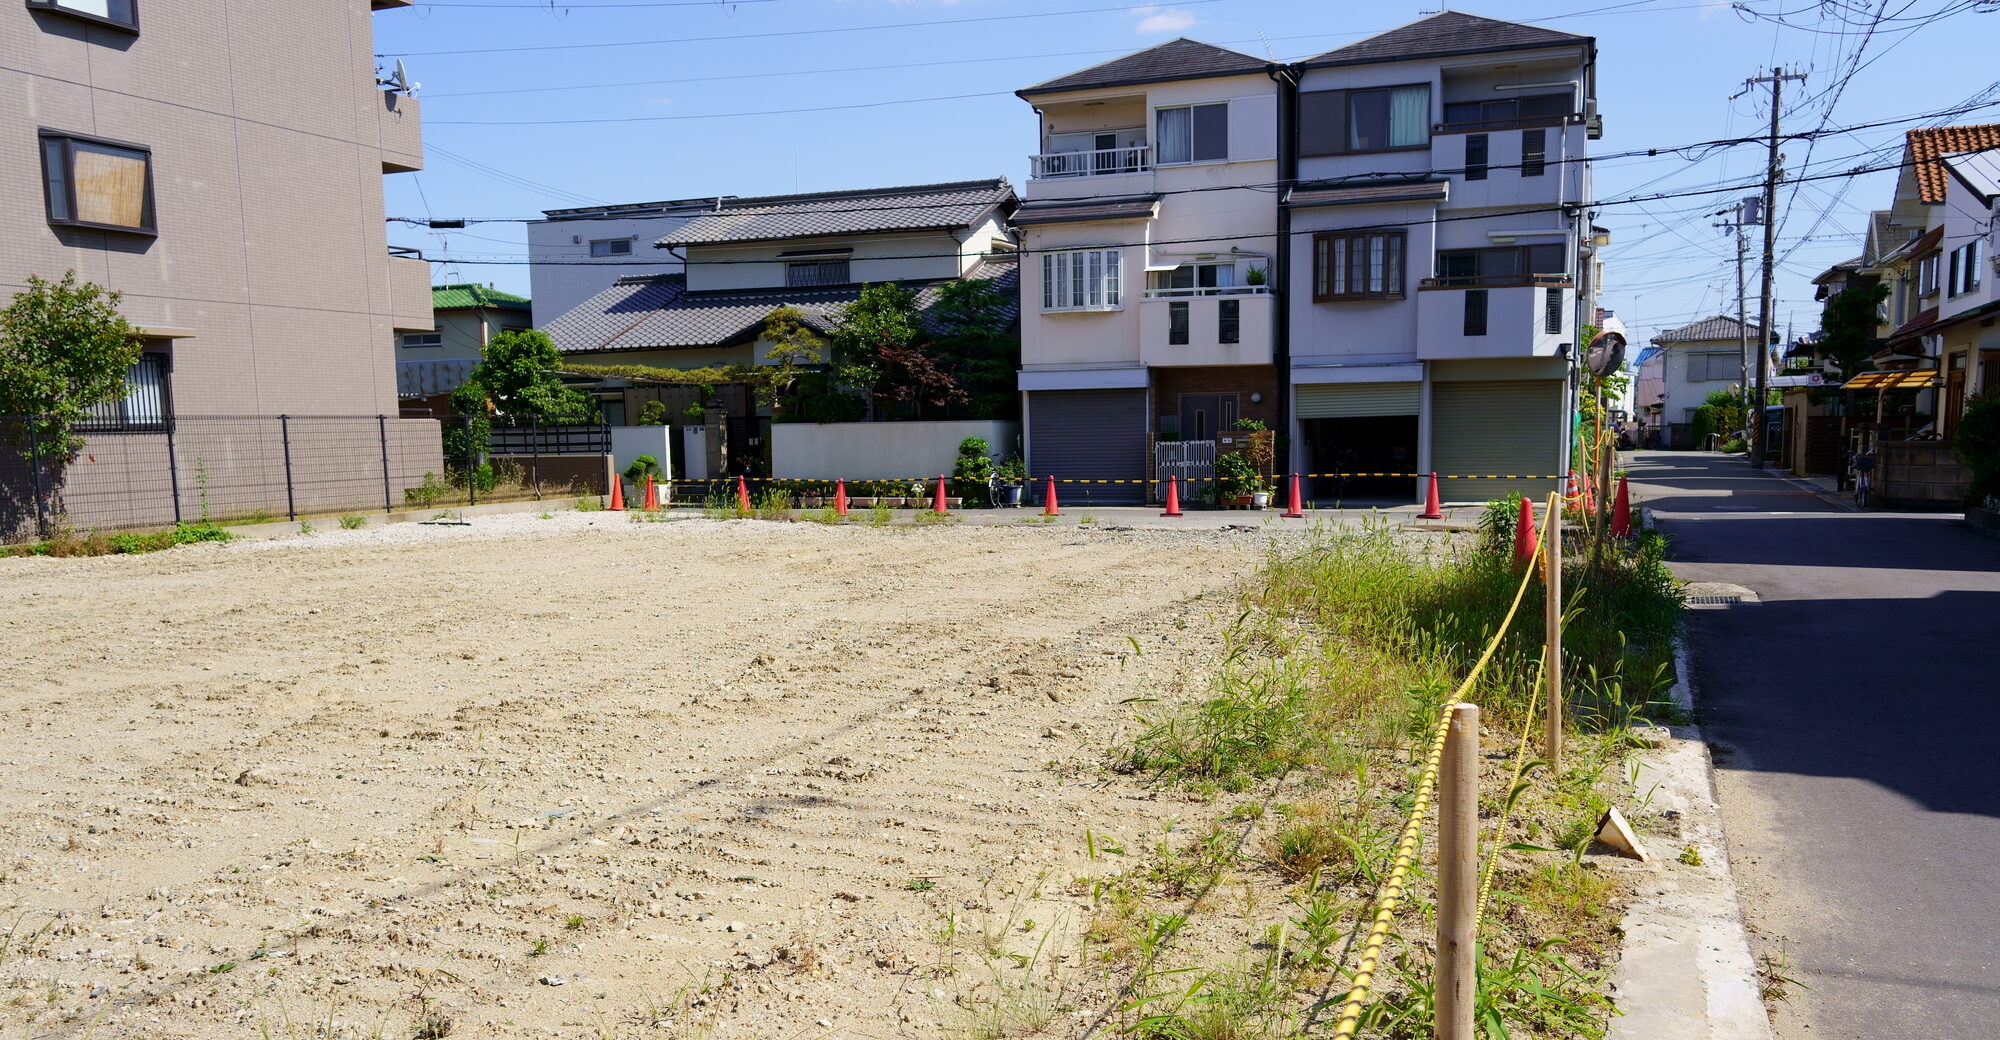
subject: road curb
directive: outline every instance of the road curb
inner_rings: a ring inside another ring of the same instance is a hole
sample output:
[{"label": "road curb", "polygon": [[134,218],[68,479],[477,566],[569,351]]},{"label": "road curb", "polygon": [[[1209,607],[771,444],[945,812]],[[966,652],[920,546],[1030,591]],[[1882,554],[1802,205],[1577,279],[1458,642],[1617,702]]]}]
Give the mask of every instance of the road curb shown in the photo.
[{"label": "road curb", "polygon": [[[1620,923],[1625,942],[1611,976],[1611,995],[1621,1014],[1609,1023],[1607,1040],[1771,1040],[1773,1034],[1763,1000],[1731,864],[1709,747],[1699,725],[1668,726],[1668,738],[1639,756],[1633,775],[1635,804],[1658,822],[1646,839],[1654,858],[1635,879],[1636,897]],[[1694,703],[1692,673],[1685,640],[1675,640],[1676,680],[1669,694],[1674,705],[1691,720]]]}]

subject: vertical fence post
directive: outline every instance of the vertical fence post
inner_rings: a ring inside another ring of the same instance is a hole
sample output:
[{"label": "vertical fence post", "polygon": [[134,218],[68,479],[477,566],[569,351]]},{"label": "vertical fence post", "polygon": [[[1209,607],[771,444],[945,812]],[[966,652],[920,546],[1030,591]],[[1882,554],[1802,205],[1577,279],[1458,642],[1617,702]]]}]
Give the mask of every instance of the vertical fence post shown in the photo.
[{"label": "vertical fence post", "polygon": [[183,517],[176,455],[175,420],[170,416],[165,420],[164,429],[166,441],[168,475],[170,479],[170,491],[172,498],[174,521],[177,527],[183,523]]},{"label": "vertical fence post", "polygon": [[1552,774],[1560,774],[1563,764],[1564,700],[1562,662],[1563,552],[1561,494],[1558,490],[1549,499],[1550,531],[1544,549],[1546,556],[1545,608],[1545,687],[1547,706],[1544,728],[1545,753]]},{"label": "vertical fence post", "polygon": [[378,414],[378,441],[379,439],[385,514],[393,511],[393,504],[390,466],[386,434],[386,415]]},{"label": "vertical fence post", "polygon": [[477,448],[472,434],[473,420],[471,416],[462,416],[461,421],[466,443],[466,480],[469,500],[467,504],[477,506]]},{"label": "vertical fence post", "polygon": [[282,413],[279,417],[281,425],[281,436],[283,447],[284,466],[288,513],[288,519],[297,520],[296,513],[291,449],[289,437],[289,416]]},{"label": "vertical fence post", "polygon": [[534,498],[538,501],[542,499],[542,493],[539,472],[540,437],[538,417],[530,416],[531,472]]},{"label": "vertical fence post", "polygon": [[1478,857],[1479,707],[1461,702],[1452,706],[1446,746],[1441,764],[1438,795],[1439,814],[1438,883],[1434,1037],[1438,1040],[1475,1040],[1474,1021],[1476,975]]},{"label": "vertical fence post", "polygon": [[48,514],[48,504],[45,494],[44,470],[39,445],[39,436],[36,429],[38,417],[30,416],[24,418],[31,450],[31,460],[33,487],[36,509],[38,538],[46,539],[51,535]]}]

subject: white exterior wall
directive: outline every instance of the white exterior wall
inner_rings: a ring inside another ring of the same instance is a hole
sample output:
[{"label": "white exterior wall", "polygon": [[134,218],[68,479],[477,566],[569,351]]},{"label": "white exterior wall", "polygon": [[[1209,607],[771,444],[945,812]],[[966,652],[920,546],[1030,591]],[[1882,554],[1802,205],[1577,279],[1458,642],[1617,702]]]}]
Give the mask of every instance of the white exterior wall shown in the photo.
[{"label": "white exterior wall", "polygon": [[[671,274],[682,270],[671,252],[654,248],[653,243],[682,226],[690,217],[683,215],[650,215],[630,218],[577,218],[531,222],[526,225],[531,270],[530,279],[534,326],[542,326],[613,285],[620,277]],[[633,243],[630,256],[597,258],[590,257],[590,243],[594,240],[626,238]]]},{"label": "white exterior wall", "polygon": [[[1662,371],[1665,393],[1662,422],[1668,425],[1691,422],[1689,411],[1703,404],[1710,393],[1739,383],[1740,379],[1689,381],[1690,355],[1714,352],[1738,353],[1739,346],[1735,340],[1670,344],[1664,352]],[[1753,351],[1756,345],[1753,339],[1749,346]]]},{"label": "white exterior wall", "polygon": [[[1119,135],[1152,144],[1158,108],[1221,102],[1229,103],[1229,160],[1160,167],[1139,173],[1030,180],[1026,193],[1029,199],[1074,198],[1163,193],[1156,219],[1046,225],[1024,229],[1021,283],[1023,369],[1103,367],[1124,370],[1096,384],[1081,376],[1066,379],[1067,386],[1131,386],[1130,369],[1151,358],[1174,364],[1269,364],[1271,351],[1270,297],[1244,296],[1239,345],[1216,344],[1212,297],[1196,301],[1208,311],[1191,319],[1189,346],[1166,346],[1165,304],[1146,300],[1147,267],[1175,266],[1195,259],[1236,260],[1239,285],[1250,267],[1270,270],[1275,248],[1275,205],[1270,192],[1230,186],[1272,183],[1276,177],[1276,91],[1268,77],[1253,75],[1075,92],[1035,102],[1042,110],[1040,146],[1051,150],[1063,135],[1138,127],[1134,135]],[[1119,311],[1043,312],[1041,255],[1052,250],[1110,247],[1120,248],[1123,302]]]},{"label": "white exterior wall", "polygon": [[[1364,365],[1410,362],[1417,360],[1417,280],[1435,268],[1433,209],[1428,203],[1295,209],[1293,217],[1292,256],[1293,288],[1291,318],[1291,352],[1294,366],[1314,366],[1338,363]],[[1404,224],[1406,258],[1405,299],[1398,301],[1313,303],[1313,254],[1315,233]]]},{"label": "white exterior wall", "polygon": [[[1946,203],[1942,206],[1944,231],[1940,247],[1942,253],[1940,281],[1948,275],[1950,253],[1975,240],[1981,240],[1983,255],[1980,261],[1980,285],[1974,291],[1954,297],[1948,291],[1940,292],[1939,315],[1941,320],[1980,307],[2000,298],[2000,272],[1992,265],[1995,245],[2000,245],[2000,231],[1996,231],[1994,219],[1996,208],[1972,191],[1955,175],[1947,173]],[[2000,169],[2000,161],[1988,165]]]},{"label": "white exterior wall", "polygon": [[[700,291],[783,287],[786,283],[786,261],[779,253],[820,248],[849,248],[850,278],[855,283],[956,278],[968,264],[964,253],[975,248],[947,232],[918,235],[861,235],[737,244],[691,245],[682,250],[688,258],[687,277],[689,291]],[[984,251],[986,240],[977,238],[977,250]]]},{"label": "white exterior wall", "polygon": [[1020,452],[1020,423],[1003,421],[922,421],[908,422],[811,424],[805,423],[776,423],[771,426],[773,477],[805,479],[856,479],[929,478],[952,473],[960,441],[970,436],[987,439],[993,459]]}]

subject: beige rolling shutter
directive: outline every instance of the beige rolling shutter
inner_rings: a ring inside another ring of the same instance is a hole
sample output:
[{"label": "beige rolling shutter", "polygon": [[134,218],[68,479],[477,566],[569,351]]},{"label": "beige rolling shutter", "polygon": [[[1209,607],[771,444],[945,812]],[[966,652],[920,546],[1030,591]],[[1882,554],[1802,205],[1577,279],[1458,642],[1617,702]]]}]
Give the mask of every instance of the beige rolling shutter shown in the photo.
[{"label": "beige rolling shutter", "polygon": [[1441,475],[1440,494],[1450,501],[1481,501],[1516,491],[1533,496],[1547,494],[1558,482],[1546,478],[1562,465],[1563,385],[1560,381],[1439,382],[1432,385],[1432,468]]}]

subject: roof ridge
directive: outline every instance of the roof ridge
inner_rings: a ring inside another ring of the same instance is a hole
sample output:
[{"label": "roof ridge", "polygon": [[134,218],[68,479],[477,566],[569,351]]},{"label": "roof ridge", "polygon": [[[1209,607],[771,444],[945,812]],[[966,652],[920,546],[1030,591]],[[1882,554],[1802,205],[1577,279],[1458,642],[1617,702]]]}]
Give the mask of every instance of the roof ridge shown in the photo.
[{"label": "roof ridge", "polygon": [[763,196],[730,197],[711,213],[729,213],[736,210],[785,203],[850,198],[861,199],[895,195],[944,194],[982,189],[997,191],[1011,186],[1005,177],[924,184],[797,193]]}]

